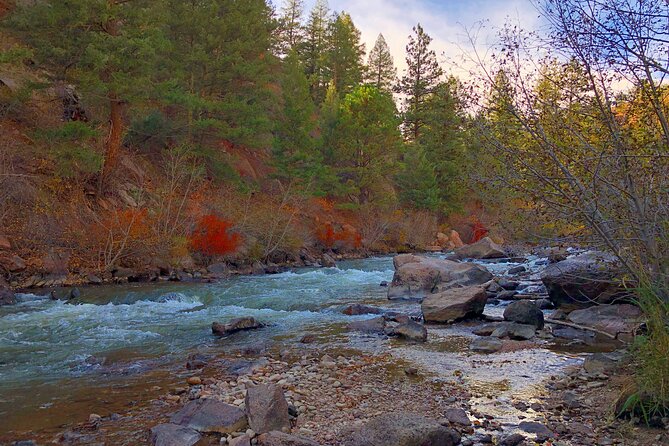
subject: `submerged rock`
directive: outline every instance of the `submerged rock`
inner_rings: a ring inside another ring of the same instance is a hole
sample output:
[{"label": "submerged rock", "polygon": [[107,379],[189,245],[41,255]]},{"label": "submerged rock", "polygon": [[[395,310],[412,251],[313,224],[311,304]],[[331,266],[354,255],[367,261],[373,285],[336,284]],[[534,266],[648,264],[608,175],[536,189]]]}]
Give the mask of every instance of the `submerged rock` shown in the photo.
[{"label": "submerged rock", "polygon": [[544,314],[537,306],[537,305],[530,301],[516,301],[507,306],[504,311],[503,316],[506,321],[514,322],[522,324],[532,325],[538,329],[542,329],[544,325]]},{"label": "submerged rock", "polygon": [[470,258],[477,259],[488,259],[503,258],[507,256],[502,247],[493,242],[489,237],[485,237],[475,243],[464,246],[455,250],[455,256],[460,259]]},{"label": "submerged rock", "polygon": [[461,263],[447,260],[418,256],[411,254],[397,255],[393,260],[395,271],[388,293],[388,299],[421,299],[431,294],[444,291],[451,288],[483,284],[492,280],[493,276],[485,267],[471,263]]},{"label": "submerged rock", "polygon": [[174,424],[161,424],[152,428],[151,431],[150,441],[153,446],[193,446],[201,439],[201,435],[196,430],[186,427]]},{"label": "submerged rock", "polygon": [[343,444],[347,446],[417,446],[453,446],[460,443],[460,435],[455,431],[445,427],[435,421],[417,414],[401,412],[384,414],[373,419],[353,433],[350,439]]},{"label": "submerged rock", "polygon": [[279,431],[290,428],[289,410],[288,405],[283,393],[281,386],[270,384],[264,384],[247,388],[245,402],[246,412],[250,428],[256,433],[260,434],[272,431]]},{"label": "submerged rock", "polygon": [[541,275],[542,281],[548,291],[549,297],[555,306],[582,307],[587,307],[597,304],[608,304],[617,299],[624,297],[627,293],[620,286],[616,279],[621,275],[621,268],[614,257],[605,253],[597,252],[588,252],[549,265]]},{"label": "submerged rock", "polygon": [[217,322],[212,323],[212,333],[219,336],[229,335],[239,331],[261,328],[265,326],[252,317],[243,317],[232,319],[229,323],[225,324]]},{"label": "submerged rock", "polygon": [[208,432],[225,434],[235,432],[243,431],[248,425],[246,416],[243,411],[236,407],[217,400],[204,398],[191,401],[185,405],[182,409],[175,413],[170,418],[170,422],[176,425],[185,426],[199,432],[208,433]]},{"label": "submerged rock", "polygon": [[346,315],[353,315],[374,314],[381,314],[384,312],[382,308],[359,304],[351,304],[344,308],[345,309],[341,312]]},{"label": "submerged rock", "polygon": [[321,446],[314,441],[304,437],[288,434],[278,431],[272,431],[258,436],[258,444],[261,446]]},{"label": "submerged rock", "polygon": [[421,307],[425,322],[443,323],[480,316],[483,312],[487,301],[487,294],[484,286],[480,285],[461,288],[452,288],[443,292],[429,295],[422,302]]},{"label": "submerged rock", "polygon": [[639,327],[643,321],[643,313],[638,307],[628,304],[620,304],[616,305],[602,305],[573,311],[567,316],[567,320],[576,324],[600,330],[615,336],[634,333]]}]

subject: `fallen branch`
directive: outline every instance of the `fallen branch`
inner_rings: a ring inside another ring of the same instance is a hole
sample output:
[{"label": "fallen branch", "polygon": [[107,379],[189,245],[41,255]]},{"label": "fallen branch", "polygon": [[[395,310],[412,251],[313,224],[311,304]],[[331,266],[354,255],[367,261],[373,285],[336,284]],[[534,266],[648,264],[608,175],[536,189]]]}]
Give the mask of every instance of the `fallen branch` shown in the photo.
[{"label": "fallen branch", "polygon": [[615,340],[617,339],[616,336],[601,330],[568,322],[560,321],[552,319],[545,319],[546,324],[547,323],[566,326],[573,328],[594,332]]}]

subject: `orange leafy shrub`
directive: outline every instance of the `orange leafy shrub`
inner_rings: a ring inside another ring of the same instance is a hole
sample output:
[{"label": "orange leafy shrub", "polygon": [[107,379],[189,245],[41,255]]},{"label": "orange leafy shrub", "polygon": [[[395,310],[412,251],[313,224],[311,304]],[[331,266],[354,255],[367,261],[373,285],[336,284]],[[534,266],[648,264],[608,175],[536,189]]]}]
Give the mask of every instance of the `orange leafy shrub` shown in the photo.
[{"label": "orange leafy shrub", "polygon": [[489,231],[483,224],[480,220],[476,219],[475,220],[472,225],[472,235],[470,243],[474,243],[480,240],[488,235]]},{"label": "orange leafy shrub", "polygon": [[195,229],[189,238],[189,243],[192,249],[208,256],[223,255],[233,253],[239,248],[242,240],[240,234],[229,231],[233,225],[229,222],[212,214],[210,214],[201,218],[198,222]]},{"label": "orange leafy shrub", "polygon": [[316,234],[321,243],[328,248],[332,248],[339,243],[346,247],[359,248],[362,246],[362,237],[356,230],[349,225],[345,225],[337,231],[332,224],[329,222],[322,227],[316,229]]}]

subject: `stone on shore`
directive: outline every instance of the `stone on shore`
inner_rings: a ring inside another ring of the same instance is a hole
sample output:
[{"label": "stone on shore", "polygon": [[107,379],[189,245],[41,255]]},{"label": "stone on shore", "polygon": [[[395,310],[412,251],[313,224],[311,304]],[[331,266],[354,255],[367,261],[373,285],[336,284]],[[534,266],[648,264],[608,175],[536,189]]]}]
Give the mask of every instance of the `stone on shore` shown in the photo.
[{"label": "stone on shore", "polygon": [[488,259],[503,258],[507,256],[502,247],[493,242],[489,237],[485,237],[475,243],[463,246],[455,250],[455,256],[460,259],[470,258],[477,259]]},{"label": "stone on shore", "polygon": [[153,446],[194,446],[201,438],[200,433],[195,430],[188,427],[172,424],[161,424],[152,428],[151,431],[150,441]]},{"label": "stone on shore", "polygon": [[483,284],[491,280],[493,276],[487,269],[482,266],[470,263],[461,263],[448,260],[418,256],[411,254],[397,255],[393,260],[395,271],[388,293],[388,299],[422,299],[431,294],[441,292],[452,288]]},{"label": "stone on shore", "polygon": [[425,322],[444,323],[469,318],[479,317],[483,313],[487,300],[487,296],[485,286],[478,285],[459,288],[452,288],[442,292],[428,295],[422,302],[421,307]]},{"label": "stone on shore", "polygon": [[188,402],[183,408],[171,416],[170,422],[174,424],[188,427],[202,433],[207,433],[211,432],[224,434],[229,433],[243,431],[248,425],[246,416],[243,411],[236,407],[213,399],[207,399],[203,398]]},{"label": "stone on shore", "polygon": [[579,310],[572,311],[567,317],[568,321],[580,325],[600,330],[615,336],[634,333],[643,322],[643,312],[637,307],[630,304],[620,304],[616,305],[601,305]]},{"label": "stone on shore", "polygon": [[537,328],[534,325],[522,324],[514,322],[503,322],[498,325],[496,329],[492,332],[491,336],[498,338],[508,338],[516,340],[528,340],[534,337]]},{"label": "stone on shore", "polygon": [[386,322],[382,316],[351,322],[348,325],[349,330],[362,332],[367,333],[383,334],[385,332]]},{"label": "stone on shore", "polygon": [[515,322],[521,324],[532,325],[538,329],[542,329],[544,325],[544,313],[538,308],[536,304],[530,301],[515,301],[507,306],[504,311],[503,316],[506,321]]},{"label": "stone on shore", "polygon": [[393,329],[392,334],[411,341],[424,342],[427,340],[427,331],[423,324],[421,324],[412,320],[408,320],[408,321],[399,325]]},{"label": "stone on shore", "polygon": [[17,300],[15,295],[9,287],[5,287],[1,282],[0,284],[0,306],[7,305],[11,305],[16,304]]},{"label": "stone on shore", "polygon": [[417,414],[401,412],[385,414],[372,419],[353,433],[350,439],[343,443],[347,446],[441,446],[453,446],[460,443],[460,437],[457,432],[438,423],[438,422]]},{"label": "stone on shore", "polygon": [[262,328],[264,325],[252,317],[243,317],[239,318],[236,318],[225,324],[217,322],[212,323],[212,333],[219,336],[223,336],[235,333],[241,331]]},{"label": "stone on shore", "polygon": [[258,434],[262,434],[272,431],[279,431],[290,428],[290,422],[288,410],[288,405],[283,393],[281,386],[272,384],[263,384],[247,388],[245,402],[246,412],[250,428]]},{"label": "stone on shore", "polygon": [[615,258],[609,254],[598,252],[588,252],[551,264],[542,272],[541,279],[548,292],[550,299],[556,307],[563,306],[574,308],[583,308],[598,304],[608,304],[626,295],[626,293],[615,280],[620,277],[621,269]]},{"label": "stone on shore", "polygon": [[477,338],[472,341],[469,347],[469,349],[475,352],[488,354],[497,352],[502,349],[503,343],[499,339],[495,338],[481,337],[483,338]]},{"label": "stone on shore", "polygon": [[272,432],[265,433],[258,436],[258,444],[261,446],[321,446],[314,441],[304,437],[288,434],[278,431],[270,431]]},{"label": "stone on shore", "polygon": [[472,423],[467,414],[466,411],[460,408],[449,408],[444,411],[444,416],[446,421],[451,424],[470,427]]}]

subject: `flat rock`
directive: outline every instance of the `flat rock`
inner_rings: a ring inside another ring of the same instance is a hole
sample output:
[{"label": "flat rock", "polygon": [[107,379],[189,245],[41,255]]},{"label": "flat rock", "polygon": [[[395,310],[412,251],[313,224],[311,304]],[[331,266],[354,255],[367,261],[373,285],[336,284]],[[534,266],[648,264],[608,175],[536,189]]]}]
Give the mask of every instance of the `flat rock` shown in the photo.
[{"label": "flat rock", "polygon": [[640,326],[643,321],[643,313],[638,307],[628,304],[620,304],[616,305],[601,305],[579,310],[572,311],[567,317],[568,321],[580,325],[597,329],[615,336],[625,333],[633,333]]},{"label": "flat rock", "polygon": [[200,433],[195,430],[188,427],[172,424],[161,424],[152,428],[151,431],[150,441],[153,446],[194,446],[201,438]]},{"label": "flat rock", "polygon": [[259,434],[290,428],[290,423],[288,409],[288,405],[283,393],[281,386],[272,384],[263,384],[248,388],[245,400],[246,412],[248,419],[249,425],[253,431]]},{"label": "flat rock", "polygon": [[211,432],[224,434],[234,432],[243,431],[248,425],[246,416],[243,411],[236,407],[213,399],[198,399],[189,402],[180,410],[171,416],[170,422],[177,425],[185,426],[200,432],[207,433]]},{"label": "flat rock", "polygon": [[343,444],[347,446],[453,446],[460,443],[460,437],[458,433],[451,429],[445,427],[435,421],[417,414],[402,412],[388,413],[374,418],[353,433],[350,439]]},{"label": "flat rock", "polygon": [[386,322],[384,318],[379,316],[373,318],[357,321],[350,322],[348,325],[349,330],[357,331],[365,333],[373,333],[380,334],[384,333]]},{"label": "flat rock", "polygon": [[522,324],[511,322],[503,322],[498,325],[491,335],[492,337],[501,338],[508,338],[516,340],[528,340],[534,337],[536,332],[536,328],[534,325]]},{"label": "flat rock", "polygon": [[485,286],[481,285],[458,288],[454,288],[438,293],[428,295],[422,302],[421,307],[425,321],[439,323],[449,322],[469,318],[478,317],[483,313],[487,300],[487,296]]},{"label": "flat rock", "polygon": [[252,317],[242,317],[240,318],[236,318],[225,324],[217,322],[212,323],[212,333],[219,336],[229,335],[241,331],[262,328],[264,325]]},{"label": "flat rock", "polygon": [[248,435],[244,434],[229,441],[229,446],[251,446],[251,439]]},{"label": "flat rock", "polygon": [[494,353],[502,349],[503,343],[499,339],[495,338],[482,337],[473,340],[470,344],[469,349],[475,352],[480,353]]},{"label": "flat rock", "polygon": [[590,355],[585,359],[583,366],[584,370],[588,373],[594,375],[605,373],[609,373],[618,367],[622,359],[623,355],[617,352],[605,353],[598,352]]},{"label": "flat rock", "polygon": [[411,254],[397,255],[393,260],[395,271],[388,293],[388,299],[422,299],[431,294],[441,292],[451,288],[483,284],[489,282],[493,277],[489,271],[482,266],[471,263],[463,263],[428,257],[418,256]]},{"label": "flat rock", "polygon": [[258,436],[258,444],[261,446],[321,446],[314,441],[304,437],[288,434],[278,431],[272,431]]},{"label": "flat rock", "polygon": [[488,259],[503,258],[507,256],[502,247],[493,242],[489,237],[485,237],[475,243],[464,246],[455,250],[455,255],[461,259],[469,258],[478,259]]},{"label": "flat rock", "polygon": [[492,334],[498,326],[498,324],[494,323],[490,323],[492,324],[486,324],[477,328],[473,330],[473,334],[475,334],[479,336],[488,336],[492,335]]},{"label": "flat rock", "polygon": [[544,440],[544,441],[555,436],[553,432],[549,428],[543,424],[538,422],[523,421],[519,423],[519,428],[524,431],[528,433],[537,434],[537,439]]}]

